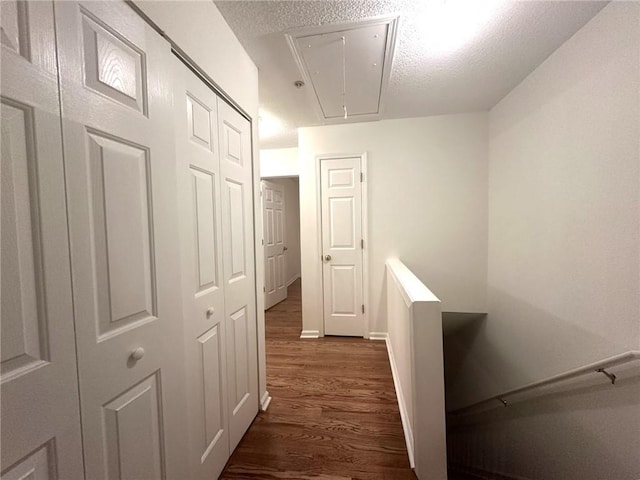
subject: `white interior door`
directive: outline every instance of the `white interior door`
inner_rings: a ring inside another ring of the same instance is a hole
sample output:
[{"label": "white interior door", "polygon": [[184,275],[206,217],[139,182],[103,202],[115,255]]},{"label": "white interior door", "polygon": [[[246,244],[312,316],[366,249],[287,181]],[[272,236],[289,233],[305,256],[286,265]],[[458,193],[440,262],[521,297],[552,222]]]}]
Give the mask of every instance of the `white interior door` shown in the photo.
[{"label": "white interior door", "polygon": [[361,161],[359,157],[353,158],[327,159],[321,160],[322,232],[324,323],[325,335],[365,336],[363,295],[362,206]]},{"label": "white interior door", "polygon": [[185,350],[187,369],[187,379],[190,458],[194,478],[213,479],[220,475],[230,454],[229,444],[225,331],[225,316],[223,283],[219,151],[217,120],[217,96],[179,60],[174,58],[174,97],[180,206],[184,311],[185,323]]},{"label": "white interior door", "polygon": [[263,225],[263,233],[265,256],[265,309],[268,309],[287,298],[286,273],[286,262],[285,227],[286,223],[285,208],[285,199],[283,187],[275,183],[263,180],[262,185]]},{"label": "white interior door", "polygon": [[223,283],[225,307],[225,320],[229,414],[230,448],[234,449],[258,412],[257,345],[256,295],[255,288],[255,255],[253,221],[253,197],[251,139],[251,131],[249,122],[223,101],[218,101],[218,121],[220,149],[221,196],[223,253]]},{"label": "white interior door", "polygon": [[83,478],[77,378],[62,149],[52,2],[26,2],[2,1],[0,5],[1,37],[1,151],[0,174],[1,221],[0,271],[1,403],[0,413],[1,433],[1,479],[26,479]]},{"label": "white interior door", "polygon": [[60,62],[64,141],[80,388],[86,478],[93,479],[186,479],[186,449],[184,360],[182,316],[176,201],[172,90],[170,70],[172,59],[169,45],[123,2],[58,2],[55,7]]}]

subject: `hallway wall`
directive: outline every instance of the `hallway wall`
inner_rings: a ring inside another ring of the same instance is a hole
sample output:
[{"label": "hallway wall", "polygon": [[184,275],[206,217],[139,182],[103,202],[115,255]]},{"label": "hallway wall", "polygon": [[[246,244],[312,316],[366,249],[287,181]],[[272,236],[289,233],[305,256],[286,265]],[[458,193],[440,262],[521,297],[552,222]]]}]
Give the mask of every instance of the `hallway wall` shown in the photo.
[{"label": "hallway wall", "polygon": [[[626,351],[637,349],[640,343],[640,226],[639,219],[640,181],[640,4],[628,2],[613,2],[571,38],[490,112],[488,272],[488,318],[446,338],[447,401],[450,409]],[[574,387],[541,391],[543,397],[467,418],[451,418],[450,459],[466,465],[527,479],[640,479],[640,371],[637,363],[633,366],[611,369],[621,377],[614,387],[598,374],[575,382]]]},{"label": "hallway wall", "polygon": [[265,149],[260,149],[260,173],[263,178],[286,177],[297,177],[299,174],[299,170],[298,147],[291,148]]},{"label": "hallway wall", "polygon": [[370,332],[386,332],[385,286],[384,282],[385,260],[391,256],[397,256],[442,300],[444,311],[483,312],[486,308],[487,243],[487,174],[488,124],[487,113],[464,114],[304,128],[299,129],[302,270],[303,284],[303,330],[322,330],[322,267],[320,262],[318,189],[317,185],[317,156],[323,154],[360,154],[366,152],[368,157],[368,212],[369,294],[371,314]]}]

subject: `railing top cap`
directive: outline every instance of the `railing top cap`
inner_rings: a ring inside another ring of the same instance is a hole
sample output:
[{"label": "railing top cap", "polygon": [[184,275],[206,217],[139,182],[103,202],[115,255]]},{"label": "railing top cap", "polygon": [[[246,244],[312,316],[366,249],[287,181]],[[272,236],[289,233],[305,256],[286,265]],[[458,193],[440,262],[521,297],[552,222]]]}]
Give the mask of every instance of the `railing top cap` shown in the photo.
[{"label": "railing top cap", "polygon": [[387,269],[391,272],[399,287],[403,292],[405,297],[410,303],[425,302],[440,302],[437,296],[430,291],[426,285],[405,265],[398,258],[388,258],[386,262]]}]

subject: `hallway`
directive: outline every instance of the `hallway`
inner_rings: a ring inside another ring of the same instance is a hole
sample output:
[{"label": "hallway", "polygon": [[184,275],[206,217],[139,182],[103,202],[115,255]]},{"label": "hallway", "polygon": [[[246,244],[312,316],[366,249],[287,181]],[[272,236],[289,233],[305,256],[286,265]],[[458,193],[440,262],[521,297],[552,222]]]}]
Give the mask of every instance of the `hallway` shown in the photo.
[{"label": "hallway", "polygon": [[410,468],[385,343],[354,338],[330,337],[314,340],[301,340],[301,283],[298,279],[288,288],[288,299],[266,311],[266,345],[268,390],[273,399],[267,411],[259,414],[229,461],[221,479],[265,478],[308,479],[415,479]]}]

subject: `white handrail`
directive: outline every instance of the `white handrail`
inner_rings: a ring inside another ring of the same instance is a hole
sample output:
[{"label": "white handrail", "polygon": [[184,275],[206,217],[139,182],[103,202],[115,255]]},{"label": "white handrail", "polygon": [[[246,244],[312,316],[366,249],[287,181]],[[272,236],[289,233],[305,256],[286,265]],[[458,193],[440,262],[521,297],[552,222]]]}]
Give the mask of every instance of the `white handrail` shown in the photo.
[{"label": "white handrail", "polygon": [[509,390],[498,395],[493,395],[482,400],[446,413],[456,415],[488,402],[493,401],[500,401],[503,405],[507,405],[505,398],[513,395],[573,378],[589,373],[601,373],[607,376],[611,383],[615,383],[616,376],[608,372],[605,369],[640,359],[640,351],[636,350],[626,352],[564,372],[540,381],[533,382],[517,388]]}]

